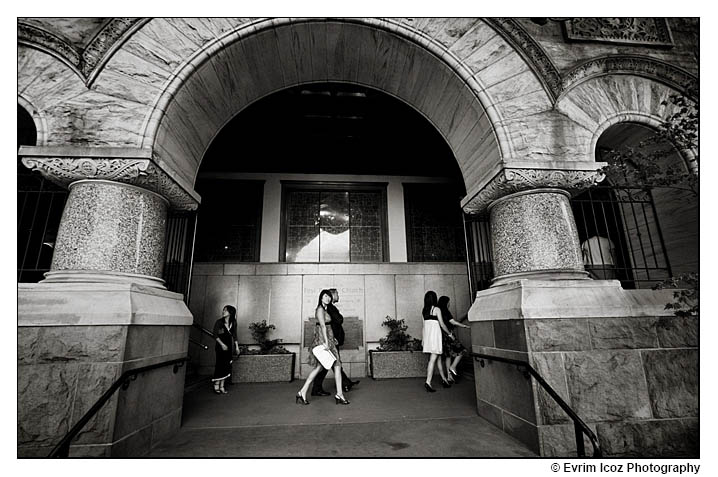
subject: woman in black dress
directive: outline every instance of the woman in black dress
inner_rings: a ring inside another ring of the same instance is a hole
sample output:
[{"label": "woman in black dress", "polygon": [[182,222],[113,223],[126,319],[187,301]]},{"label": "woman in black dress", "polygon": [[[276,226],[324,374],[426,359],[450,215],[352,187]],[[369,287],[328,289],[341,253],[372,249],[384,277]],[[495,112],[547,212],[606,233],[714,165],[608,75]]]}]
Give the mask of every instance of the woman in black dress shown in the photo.
[{"label": "woman in black dress", "polygon": [[239,353],[239,346],[237,340],[237,331],[236,310],[233,306],[227,305],[222,309],[222,317],[217,320],[214,325],[213,330],[216,342],[215,347],[216,361],[214,374],[212,380],[215,394],[227,394],[225,387],[225,382],[231,375],[233,350]]},{"label": "woman in black dress", "polygon": [[[467,353],[466,349],[456,337],[455,332],[455,327],[470,328],[469,326],[465,325],[454,319],[449,309],[449,297],[445,296],[441,296],[438,301],[438,307],[442,312],[441,316],[449,333],[442,332],[442,354],[445,359],[446,369],[449,383],[455,382],[454,377],[457,376],[457,367],[462,357]],[[441,362],[439,366],[441,369]]]}]

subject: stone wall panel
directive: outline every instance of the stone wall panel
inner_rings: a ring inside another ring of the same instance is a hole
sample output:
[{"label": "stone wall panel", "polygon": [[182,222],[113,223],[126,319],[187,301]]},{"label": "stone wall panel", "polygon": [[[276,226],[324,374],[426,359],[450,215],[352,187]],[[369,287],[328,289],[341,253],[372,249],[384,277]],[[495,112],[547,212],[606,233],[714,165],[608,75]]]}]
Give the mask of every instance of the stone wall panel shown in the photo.
[{"label": "stone wall panel", "polygon": [[[570,403],[570,397],[568,392],[562,354],[560,353],[532,353],[532,364],[536,370],[545,380],[559,395],[565,402]],[[538,424],[558,424],[570,422],[570,418],[549,394],[537,383],[534,384],[537,394],[537,402],[539,418]]]},{"label": "stone wall panel", "polygon": [[67,433],[70,427],[69,420],[78,377],[78,365],[65,363],[58,364],[26,365],[18,366],[18,396],[23,396],[18,401],[18,445],[53,446]]},{"label": "stone wall panel", "polygon": [[597,428],[599,439],[605,455],[620,457],[645,457],[690,456],[696,457],[700,454],[697,439],[697,419],[686,421],[676,419],[669,420],[654,420],[627,422],[615,422],[597,423]]},{"label": "stone wall panel", "polygon": [[495,347],[502,349],[520,351],[527,351],[527,344],[524,326],[524,320],[496,320],[493,325],[494,329]]},{"label": "stone wall panel", "polygon": [[651,418],[651,407],[639,352],[615,351],[571,352],[565,353],[565,366],[569,391],[571,398],[570,404],[576,413],[586,421],[596,421],[630,419],[644,419]]},{"label": "stone wall panel", "polygon": [[531,350],[535,352],[550,351],[578,351],[591,349],[591,339],[586,320],[576,319],[549,319],[547,320],[525,320],[526,330]]},{"label": "stone wall panel", "polygon": [[698,349],[683,349],[679,350],[667,350],[641,351],[654,418],[697,417],[699,409],[698,394],[699,377],[698,354]]},{"label": "stone wall panel", "polygon": [[686,318],[674,316],[659,317],[656,324],[657,335],[661,348],[699,347],[699,342],[698,336],[699,328],[699,319],[695,317]]},{"label": "stone wall panel", "polygon": [[629,318],[601,319],[589,320],[589,324],[592,344],[595,349],[622,349],[645,348],[654,348],[658,347],[658,336],[656,332],[656,318],[650,317],[627,317]]},{"label": "stone wall panel", "polygon": [[[76,424],[84,415],[110,387],[121,374],[121,368],[120,364],[100,363],[82,364],[78,367],[78,380],[73,409],[71,426]],[[114,423],[114,414],[116,409],[117,395],[115,394],[82,429],[74,443],[93,443],[110,442]]]},{"label": "stone wall panel", "polygon": [[118,361],[122,359],[127,328],[123,326],[74,326],[68,327],[59,326],[55,327],[45,327],[39,330],[39,338],[42,348],[37,357],[37,362],[74,361]]}]

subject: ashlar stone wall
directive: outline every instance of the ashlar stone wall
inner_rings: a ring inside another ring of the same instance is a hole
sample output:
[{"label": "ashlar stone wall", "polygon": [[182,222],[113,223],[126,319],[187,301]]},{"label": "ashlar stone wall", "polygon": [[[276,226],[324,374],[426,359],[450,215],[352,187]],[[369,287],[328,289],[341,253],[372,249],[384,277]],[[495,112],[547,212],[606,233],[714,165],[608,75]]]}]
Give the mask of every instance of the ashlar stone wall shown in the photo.
[{"label": "ashlar stone wall", "polygon": [[[516,319],[477,322],[472,325],[472,342],[474,351],[528,361],[587,424],[597,436],[605,456],[637,456],[641,457],[698,456],[699,449],[698,418],[698,318],[681,318],[674,316],[630,316],[624,317]],[[503,363],[485,361],[483,367],[476,362],[478,413],[545,456],[572,456],[576,452],[573,424],[568,416],[538,384],[528,379],[514,366]],[[591,454],[590,442],[585,438],[587,454]]]}]

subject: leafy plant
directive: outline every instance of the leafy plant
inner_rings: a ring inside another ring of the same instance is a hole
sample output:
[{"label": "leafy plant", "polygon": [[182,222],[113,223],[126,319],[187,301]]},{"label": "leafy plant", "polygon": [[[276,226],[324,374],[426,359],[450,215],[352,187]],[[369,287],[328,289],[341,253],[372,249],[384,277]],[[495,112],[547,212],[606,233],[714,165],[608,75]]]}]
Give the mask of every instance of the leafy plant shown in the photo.
[{"label": "leafy plant", "polygon": [[389,329],[386,337],[380,339],[377,350],[382,351],[417,351],[422,349],[422,345],[421,340],[411,337],[406,331],[408,327],[403,319],[395,319],[387,315],[382,325]]},{"label": "leafy plant", "polygon": [[665,305],[665,309],[673,309],[676,316],[683,317],[697,316],[699,312],[699,277],[697,273],[682,274],[677,277],[671,277],[656,285],[653,289],[658,289],[673,288],[677,289],[673,294],[674,301]]},{"label": "leafy plant", "polygon": [[252,322],[249,326],[254,341],[259,345],[259,349],[250,349],[249,346],[245,345],[240,346],[240,354],[283,354],[290,352],[280,345],[281,339],[269,339],[268,336],[270,332],[277,328],[272,324],[267,324],[266,320],[262,320],[261,322]]}]

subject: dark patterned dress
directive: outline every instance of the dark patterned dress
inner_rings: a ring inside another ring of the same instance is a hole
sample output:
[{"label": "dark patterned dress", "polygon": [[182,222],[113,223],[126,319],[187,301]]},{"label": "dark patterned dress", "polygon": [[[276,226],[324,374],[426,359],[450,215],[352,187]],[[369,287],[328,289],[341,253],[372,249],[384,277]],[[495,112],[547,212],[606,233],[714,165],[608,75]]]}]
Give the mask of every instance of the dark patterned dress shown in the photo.
[{"label": "dark patterned dress", "polygon": [[455,332],[455,326],[449,322],[453,317],[450,311],[446,308],[442,308],[442,318],[447,329],[455,336],[452,338],[442,331],[442,356],[453,358],[460,355],[464,355],[468,353],[466,349],[456,337]]},{"label": "dark patterned dress", "polygon": [[[320,324],[317,322],[314,327],[314,332],[313,339],[309,347],[308,363],[314,368],[319,362],[313,354],[312,349],[317,346],[324,343],[323,337]],[[339,353],[336,347],[334,335],[330,325],[331,321],[330,315],[325,312],[325,324],[328,342],[328,348],[339,361]]]}]

